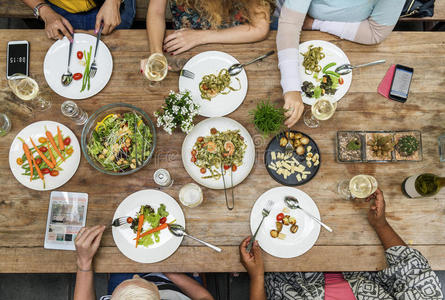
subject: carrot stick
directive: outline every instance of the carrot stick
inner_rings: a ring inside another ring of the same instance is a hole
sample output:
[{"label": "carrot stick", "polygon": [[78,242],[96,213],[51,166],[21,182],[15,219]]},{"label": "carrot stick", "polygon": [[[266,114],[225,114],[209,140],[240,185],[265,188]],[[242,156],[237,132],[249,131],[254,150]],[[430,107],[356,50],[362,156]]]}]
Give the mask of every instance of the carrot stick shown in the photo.
[{"label": "carrot stick", "polygon": [[36,151],[45,162],[51,169],[54,168],[54,164],[46,158],[46,157],[38,148],[33,141],[31,137],[30,140],[33,146]]},{"label": "carrot stick", "polygon": [[64,145],[61,133],[59,126],[57,126],[58,139],[60,150],[62,150],[63,151],[65,147],[64,146]]},{"label": "carrot stick", "polygon": [[137,249],[139,239],[144,219],[144,215],[142,213],[139,215],[138,226],[136,241],[136,247]]},{"label": "carrot stick", "polygon": [[22,146],[23,149],[29,165],[30,169],[30,181],[32,181],[33,175],[33,166],[31,157],[32,157],[30,150],[28,146],[24,141],[20,139],[22,142],[23,143]]},{"label": "carrot stick", "polygon": [[64,162],[65,160],[58,148],[50,131],[47,130],[46,133],[46,135],[50,141],[53,147],[58,154]]},{"label": "carrot stick", "polygon": [[39,176],[42,180],[44,183],[44,177],[40,169],[35,160],[33,156],[31,156],[31,158],[33,162],[33,163],[35,166],[37,172]]},{"label": "carrot stick", "polygon": [[49,144],[47,141],[47,148],[50,155],[51,160],[54,165],[55,165],[56,167],[57,163],[53,154],[49,146]]},{"label": "carrot stick", "polygon": [[153,233],[159,231],[168,227],[168,225],[169,224],[166,223],[162,224],[155,228],[147,231],[140,235],[139,238],[141,238]]}]

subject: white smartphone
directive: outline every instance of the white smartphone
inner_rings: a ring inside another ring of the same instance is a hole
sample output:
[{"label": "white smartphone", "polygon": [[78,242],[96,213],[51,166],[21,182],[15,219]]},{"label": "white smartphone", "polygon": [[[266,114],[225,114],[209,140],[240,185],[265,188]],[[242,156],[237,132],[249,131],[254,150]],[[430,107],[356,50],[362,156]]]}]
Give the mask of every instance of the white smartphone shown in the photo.
[{"label": "white smartphone", "polygon": [[23,74],[28,76],[29,62],[29,41],[9,41],[7,49],[7,79],[10,79],[13,75],[18,73]]}]

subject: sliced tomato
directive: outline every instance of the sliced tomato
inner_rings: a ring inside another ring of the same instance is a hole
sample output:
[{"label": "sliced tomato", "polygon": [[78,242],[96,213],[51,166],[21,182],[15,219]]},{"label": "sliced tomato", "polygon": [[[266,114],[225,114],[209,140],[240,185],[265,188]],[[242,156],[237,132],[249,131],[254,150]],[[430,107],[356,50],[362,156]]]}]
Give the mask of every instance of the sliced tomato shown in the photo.
[{"label": "sliced tomato", "polygon": [[232,165],[232,172],[235,172],[237,170],[237,166],[236,165]]},{"label": "sliced tomato", "polygon": [[279,213],[276,217],[277,221],[279,221],[283,220],[284,216],[284,214],[283,213]]},{"label": "sliced tomato", "polygon": [[70,137],[66,137],[63,141],[64,145],[66,146],[70,145],[71,141]]},{"label": "sliced tomato", "polygon": [[84,76],[80,73],[76,73],[73,75],[73,79],[75,80],[79,80]]},{"label": "sliced tomato", "polygon": [[200,171],[203,175],[204,174],[206,173],[206,169],[205,168],[201,168]]},{"label": "sliced tomato", "polygon": [[164,224],[166,222],[167,218],[166,217],[162,217],[160,220],[160,224]]},{"label": "sliced tomato", "polygon": [[224,166],[224,170],[228,170],[230,167],[231,166],[225,165]]},{"label": "sliced tomato", "polygon": [[45,168],[41,169],[42,173],[45,174],[49,174],[50,172],[51,171],[47,168]]},{"label": "sliced tomato", "polygon": [[128,217],[126,221],[128,221],[126,222],[131,224],[133,222],[133,218],[129,217]]},{"label": "sliced tomato", "polygon": [[47,139],[43,137],[39,137],[38,139],[39,143],[41,143],[42,144],[47,142]]},{"label": "sliced tomato", "polygon": [[54,177],[59,175],[59,171],[57,170],[52,170],[51,172],[50,170],[50,175]]},{"label": "sliced tomato", "polygon": [[191,162],[195,163],[197,159],[195,158],[197,157],[193,156],[192,155]]},{"label": "sliced tomato", "polygon": [[44,153],[48,151],[49,150],[45,147],[43,146],[39,148],[40,151]]},{"label": "sliced tomato", "polygon": [[40,165],[42,162],[42,158],[38,157],[40,158],[36,158],[35,160],[37,165]]},{"label": "sliced tomato", "polygon": [[339,77],[338,82],[340,85],[344,84],[344,79],[341,77]]},{"label": "sliced tomato", "polygon": [[197,152],[195,149],[191,151],[192,156],[196,156]]},{"label": "sliced tomato", "polygon": [[80,61],[83,57],[83,52],[82,51],[78,51],[77,53],[77,57]]}]

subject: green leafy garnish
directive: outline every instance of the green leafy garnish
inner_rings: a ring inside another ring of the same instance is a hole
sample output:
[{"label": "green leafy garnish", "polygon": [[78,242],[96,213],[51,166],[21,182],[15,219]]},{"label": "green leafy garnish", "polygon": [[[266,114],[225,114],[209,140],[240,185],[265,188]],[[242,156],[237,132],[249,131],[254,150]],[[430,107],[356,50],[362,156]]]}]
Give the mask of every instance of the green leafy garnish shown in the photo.
[{"label": "green leafy garnish", "polygon": [[253,122],[256,128],[265,136],[275,135],[276,134],[283,129],[284,125],[283,125],[286,118],[284,114],[285,110],[281,107],[277,107],[268,101],[262,101],[258,103],[256,109],[249,112],[252,117],[253,115]]}]

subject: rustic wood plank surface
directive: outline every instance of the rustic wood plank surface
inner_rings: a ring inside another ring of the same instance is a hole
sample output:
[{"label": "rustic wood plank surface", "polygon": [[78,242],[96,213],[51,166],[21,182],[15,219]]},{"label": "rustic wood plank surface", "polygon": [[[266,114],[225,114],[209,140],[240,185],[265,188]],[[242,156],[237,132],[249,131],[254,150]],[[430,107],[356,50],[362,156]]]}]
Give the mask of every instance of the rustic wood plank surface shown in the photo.
[{"label": "rustic wood plank surface", "polygon": [[[387,59],[387,64],[354,71],[353,81],[349,92],[339,104],[335,116],[315,129],[308,129],[301,119],[295,127],[310,135],[320,147],[323,159],[320,170],[314,180],[301,187],[318,205],[322,219],[334,229],[334,234],[322,230],[315,247],[303,256],[293,259],[277,259],[265,254],[266,271],[313,271],[370,270],[381,269],[385,264],[379,240],[366,219],[368,204],[343,200],[336,194],[337,182],[360,173],[374,175],[385,193],[388,220],[407,243],[423,251],[434,269],[445,269],[445,239],[444,228],[445,198],[442,193],[434,197],[423,199],[408,199],[402,196],[399,185],[407,175],[426,171],[443,175],[444,165],[439,163],[437,137],[445,131],[443,91],[445,68],[445,33],[410,33],[394,32],[382,45],[362,46],[318,32],[304,32],[301,40],[322,39],[332,42],[344,50],[353,65],[379,59]],[[189,232],[225,249],[220,256],[186,238],[175,255],[160,263],[151,265],[136,264],[123,256],[115,246],[110,232],[105,233],[95,262],[99,272],[142,271],[242,271],[236,247],[249,232],[249,219],[250,211],[257,197],[270,188],[279,186],[268,174],[263,163],[263,153],[268,141],[261,138],[252,125],[249,114],[259,100],[269,98],[277,103],[282,103],[276,54],[264,62],[247,67],[249,90],[245,100],[238,110],[228,116],[238,121],[248,129],[256,142],[257,160],[249,177],[236,188],[236,206],[232,212],[226,210],[223,191],[204,189],[205,202],[198,209],[183,208]],[[31,122],[48,119],[64,123],[80,138],[81,129],[60,114],[60,106],[64,99],[51,92],[53,105],[49,112],[30,115],[21,107],[16,105],[3,76],[0,83],[0,108],[11,116],[13,129],[0,143],[0,179],[3,192],[0,198],[0,272],[74,272],[74,252],[43,250],[43,243],[50,192],[37,192],[22,187],[11,174],[8,163],[9,147],[16,133]],[[172,137],[158,129],[157,148],[153,160],[142,170],[126,177],[108,176],[95,171],[83,157],[74,178],[58,190],[89,193],[88,226],[109,223],[119,203],[130,194],[141,189],[156,188],[152,178],[154,170],[161,167],[171,170],[175,181],[174,186],[164,191],[177,199],[180,186],[192,181],[183,168],[180,152],[184,134],[176,132]],[[148,45],[144,30],[122,30],[103,38],[113,55],[114,71],[108,84],[100,94],[77,103],[90,114],[103,105],[116,102],[127,102],[142,108],[150,115],[161,106],[169,90],[177,90],[178,74],[170,73],[158,88],[153,89],[139,72],[139,60],[147,56]],[[337,130],[394,130],[413,129],[422,130],[424,161],[415,163],[363,164],[340,164],[335,162],[335,136]],[[0,69],[6,70],[6,45],[9,40],[27,40],[31,43],[30,73],[42,86],[47,88],[42,69],[43,59],[51,43],[42,30],[0,30]],[[412,66],[415,71],[408,102],[404,104],[388,100],[377,94],[376,90],[388,67],[394,63]],[[224,50],[243,62],[275,48],[275,34],[271,33],[267,40],[258,43],[230,46],[212,45],[200,46],[185,54],[187,58],[206,50]]]}]

